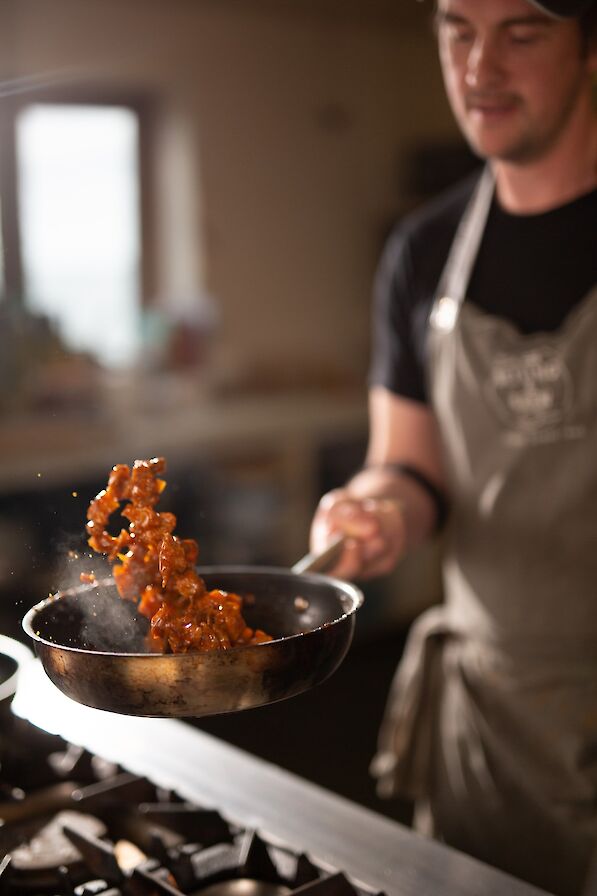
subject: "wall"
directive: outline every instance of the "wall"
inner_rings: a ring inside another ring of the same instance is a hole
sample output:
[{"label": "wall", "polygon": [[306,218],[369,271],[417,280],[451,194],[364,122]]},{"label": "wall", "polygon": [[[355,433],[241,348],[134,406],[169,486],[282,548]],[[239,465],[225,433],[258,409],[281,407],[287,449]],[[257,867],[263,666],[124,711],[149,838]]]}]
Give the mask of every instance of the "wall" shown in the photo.
[{"label": "wall", "polygon": [[214,362],[227,379],[262,378],[273,370],[288,383],[361,381],[367,364],[370,281],[383,236],[392,217],[408,203],[405,164],[416,144],[454,135],[454,128],[444,100],[425,9],[413,2],[270,2],[262,0],[3,0],[0,15],[3,77],[30,75],[145,91],[157,98],[157,209],[154,238],[156,276],[150,298],[174,306],[196,302],[204,290],[215,297],[221,318]]}]

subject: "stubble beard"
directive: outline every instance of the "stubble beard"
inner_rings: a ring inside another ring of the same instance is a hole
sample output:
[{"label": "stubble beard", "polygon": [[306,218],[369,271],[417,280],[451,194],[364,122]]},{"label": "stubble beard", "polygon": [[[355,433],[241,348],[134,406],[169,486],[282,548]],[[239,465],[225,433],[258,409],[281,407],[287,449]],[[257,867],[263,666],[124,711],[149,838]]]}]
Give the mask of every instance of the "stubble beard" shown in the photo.
[{"label": "stubble beard", "polygon": [[469,127],[467,121],[461,122],[461,128],[473,152],[482,158],[519,165],[527,165],[538,161],[546,156],[554,147],[564,132],[573,113],[580,94],[582,81],[580,76],[570,87],[561,105],[558,113],[548,127],[541,127],[542,122],[534,123],[524,116],[525,104],[521,105],[523,120],[518,136],[513,136],[509,144],[494,152],[482,149],[483,138],[476,138],[473,126]]}]

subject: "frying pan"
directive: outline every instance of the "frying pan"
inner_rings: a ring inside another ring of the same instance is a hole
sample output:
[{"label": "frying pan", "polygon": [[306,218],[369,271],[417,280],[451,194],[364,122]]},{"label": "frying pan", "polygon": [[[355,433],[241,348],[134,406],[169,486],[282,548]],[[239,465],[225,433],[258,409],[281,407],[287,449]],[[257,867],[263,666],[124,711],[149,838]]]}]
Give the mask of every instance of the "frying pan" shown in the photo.
[{"label": "frying pan", "polygon": [[[315,573],[298,573],[284,568],[243,566],[211,566],[197,569],[209,589],[217,588],[244,595],[243,616],[249,626],[265,630],[274,637],[273,641],[221,651],[169,655],[149,653],[144,643],[149,621],[138,614],[132,602],[121,600],[111,579],[96,585],[84,585],[50,597],[30,609],[23,619],[23,628],[31,638],[47,675],[60,690],[80,703],[100,709],[137,716],[168,717],[196,717],[231,712],[272,703],[298,694],[325,680],[341,663],[353,637],[356,611],[364,601],[361,591],[350,583]],[[309,557],[307,562],[299,561],[298,569],[320,565],[320,558]]]}]

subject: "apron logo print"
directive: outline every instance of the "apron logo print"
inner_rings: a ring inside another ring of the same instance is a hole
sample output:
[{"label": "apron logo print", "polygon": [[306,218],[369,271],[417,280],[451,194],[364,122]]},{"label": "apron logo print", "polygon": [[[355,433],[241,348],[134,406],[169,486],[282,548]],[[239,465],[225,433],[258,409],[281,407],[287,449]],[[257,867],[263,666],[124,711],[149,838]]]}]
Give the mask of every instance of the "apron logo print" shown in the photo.
[{"label": "apron logo print", "polygon": [[511,429],[528,433],[559,424],[568,416],[572,403],[572,382],[568,369],[556,350],[550,347],[541,347],[515,355],[497,355],[491,369],[487,388],[500,417]]}]

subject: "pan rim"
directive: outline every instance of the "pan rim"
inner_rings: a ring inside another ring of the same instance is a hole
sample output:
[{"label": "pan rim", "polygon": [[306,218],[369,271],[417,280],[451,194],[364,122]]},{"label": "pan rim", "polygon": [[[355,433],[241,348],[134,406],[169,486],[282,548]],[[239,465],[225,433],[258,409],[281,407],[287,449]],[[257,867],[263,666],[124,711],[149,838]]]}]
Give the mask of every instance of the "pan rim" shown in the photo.
[{"label": "pan rim", "polygon": [[320,573],[293,573],[291,569],[284,567],[235,564],[237,565],[214,565],[197,567],[198,574],[207,576],[220,573],[244,574],[277,575],[317,584],[334,586],[353,602],[351,608],[335,619],[307,631],[256,644],[241,645],[225,650],[171,654],[105,651],[88,649],[61,644],[43,637],[34,629],[33,620],[47,606],[71,595],[93,591],[98,585],[113,584],[113,579],[109,577],[100,580],[96,583],[78,585],[52,594],[31,607],[24,616],[21,623],[24,631],[35,643],[51,648],[89,656],[112,657],[124,657],[139,660],[159,659],[169,663],[195,660],[201,658],[242,653],[266,648],[304,638],[335,626],[354,615],[363,604],[364,596],[360,588],[352,583]]}]

